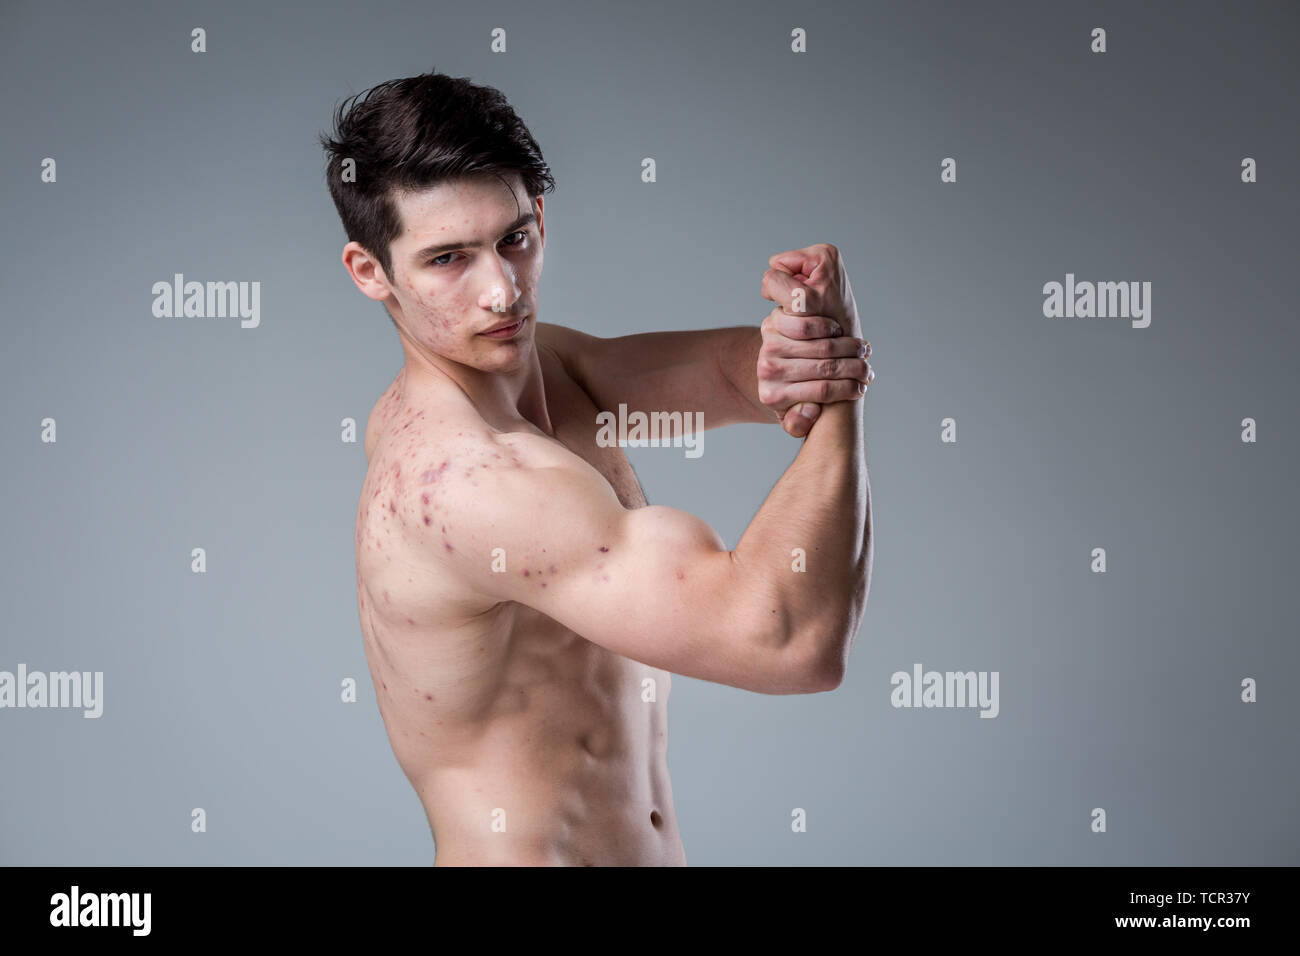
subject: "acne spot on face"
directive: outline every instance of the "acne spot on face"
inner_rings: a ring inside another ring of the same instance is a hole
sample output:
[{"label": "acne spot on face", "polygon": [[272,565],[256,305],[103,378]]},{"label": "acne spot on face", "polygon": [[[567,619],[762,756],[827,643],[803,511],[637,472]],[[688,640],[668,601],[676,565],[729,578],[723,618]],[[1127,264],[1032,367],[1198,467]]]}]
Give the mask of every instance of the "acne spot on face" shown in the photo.
[{"label": "acne spot on face", "polygon": [[394,502],[390,499],[389,506],[390,513],[395,514],[395,506]]},{"label": "acne spot on face", "polygon": [[599,553],[600,552],[608,552],[609,548],[605,546],[602,546],[598,548]]},{"label": "acne spot on face", "polygon": [[431,516],[426,514],[423,517],[424,524],[427,526],[431,525]]},{"label": "acne spot on face", "polygon": [[676,578],[679,580],[684,580],[685,575],[680,569],[676,571]]},{"label": "acne spot on face", "polygon": [[446,551],[450,552],[454,552],[454,548],[448,543],[445,543],[445,547]]},{"label": "acne spot on face", "polygon": [[528,577],[530,576],[530,571],[526,569],[523,572],[523,576]]},{"label": "acne spot on face", "polygon": [[428,493],[422,493],[422,503],[429,504],[430,500]]}]

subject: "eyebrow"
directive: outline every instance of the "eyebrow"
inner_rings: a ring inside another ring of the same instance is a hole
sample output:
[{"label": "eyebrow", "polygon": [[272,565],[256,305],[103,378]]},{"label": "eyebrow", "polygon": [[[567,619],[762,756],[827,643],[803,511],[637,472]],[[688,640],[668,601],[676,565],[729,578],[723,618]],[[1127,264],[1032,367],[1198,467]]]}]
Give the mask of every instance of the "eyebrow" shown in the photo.
[{"label": "eyebrow", "polygon": [[[457,250],[482,247],[485,243],[479,242],[450,242],[425,247],[414,254],[412,260],[422,260],[435,257],[444,253]],[[502,233],[502,237],[512,234],[523,227],[537,222],[536,213],[530,212],[521,216],[509,225]]]}]

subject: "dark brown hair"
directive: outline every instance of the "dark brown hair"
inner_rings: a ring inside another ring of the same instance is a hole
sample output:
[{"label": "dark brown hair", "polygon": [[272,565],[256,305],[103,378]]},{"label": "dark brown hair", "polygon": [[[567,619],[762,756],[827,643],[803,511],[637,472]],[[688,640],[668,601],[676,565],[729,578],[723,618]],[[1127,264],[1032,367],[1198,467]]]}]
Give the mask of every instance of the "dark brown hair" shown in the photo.
[{"label": "dark brown hair", "polygon": [[[435,72],[387,81],[341,102],[335,110],[333,131],[319,138],[329,157],[326,172],[327,185],[349,240],[356,241],[381,263],[388,278],[393,278],[390,245],[403,228],[392,194],[395,189],[424,189],[449,180],[479,174],[519,173],[529,196],[534,198],[554,189],[556,184],[535,140],[499,90]],[[355,162],[355,181],[343,182],[341,165],[348,157]]]}]

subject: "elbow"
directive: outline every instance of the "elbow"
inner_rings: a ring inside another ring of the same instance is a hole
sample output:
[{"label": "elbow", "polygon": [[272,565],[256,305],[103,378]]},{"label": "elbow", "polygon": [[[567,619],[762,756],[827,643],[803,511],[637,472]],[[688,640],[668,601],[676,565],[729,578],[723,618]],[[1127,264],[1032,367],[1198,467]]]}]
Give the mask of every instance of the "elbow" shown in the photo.
[{"label": "elbow", "polygon": [[822,693],[837,690],[841,685],[847,673],[847,648],[843,653],[827,654],[809,670],[803,693]]},{"label": "elbow", "polygon": [[849,653],[861,625],[865,608],[865,587],[844,601],[824,603],[815,614],[808,614],[801,620],[790,609],[779,615],[775,612],[746,630],[747,638],[741,638],[750,649],[747,655],[750,663],[744,682],[734,684],[755,692],[777,695],[824,693],[838,689],[845,681]]},{"label": "elbow", "polygon": [[841,686],[847,674],[848,658],[861,620],[859,616],[850,614],[847,619],[831,625],[823,624],[808,635],[801,654],[803,665],[798,669],[802,677],[799,688],[794,693],[822,693],[836,690]]}]

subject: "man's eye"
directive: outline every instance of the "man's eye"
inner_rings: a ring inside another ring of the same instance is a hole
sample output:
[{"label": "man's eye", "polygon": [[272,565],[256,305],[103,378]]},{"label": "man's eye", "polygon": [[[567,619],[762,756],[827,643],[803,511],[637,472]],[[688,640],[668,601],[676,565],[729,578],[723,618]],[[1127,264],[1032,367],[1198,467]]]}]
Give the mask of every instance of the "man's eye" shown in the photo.
[{"label": "man's eye", "polygon": [[[447,257],[456,255],[456,253],[445,253],[428,261],[430,265],[439,266],[446,266],[451,264],[450,261],[444,262],[439,261]],[[507,237],[507,240],[516,236],[520,237],[518,241],[507,243],[511,246],[516,246],[521,244],[527,238],[527,234],[526,230],[520,230]]]}]

